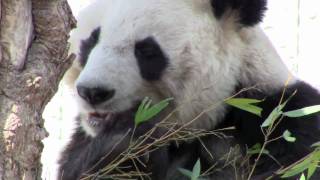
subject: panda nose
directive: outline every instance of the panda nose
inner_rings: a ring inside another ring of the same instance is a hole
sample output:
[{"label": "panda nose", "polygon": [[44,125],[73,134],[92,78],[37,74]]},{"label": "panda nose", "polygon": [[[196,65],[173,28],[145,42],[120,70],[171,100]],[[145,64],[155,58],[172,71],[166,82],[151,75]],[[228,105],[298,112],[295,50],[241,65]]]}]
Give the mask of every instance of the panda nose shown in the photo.
[{"label": "panda nose", "polygon": [[77,86],[77,90],[80,97],[82,98],[90,104],[92,105],[96,105],[106,101],[110,99],[114,96],[115,92],[115,90],[111,90],[104,88],[98,87],[92,88],[81,86]]}]

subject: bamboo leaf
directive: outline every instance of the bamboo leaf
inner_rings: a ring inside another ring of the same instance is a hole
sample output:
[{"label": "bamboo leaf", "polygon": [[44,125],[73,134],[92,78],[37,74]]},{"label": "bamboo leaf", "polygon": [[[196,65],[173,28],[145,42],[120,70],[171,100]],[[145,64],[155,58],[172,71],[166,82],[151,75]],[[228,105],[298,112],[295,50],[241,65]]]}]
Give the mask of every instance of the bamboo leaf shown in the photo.
[{"label": "bamboo leaf", "polygon": [[198,160],[194,166],[192,172],[191,180],[198,180],[199,176],[200,178],[201,172],[201,163],[199,158]]},{"label": "bamboo leaf", "polygon": [[254,104],[261,102],[263,101],[261,100],[252,99],[240,98],[232,98],[225,101],[228,105],[238,108],[245,111],[249,112],[258,116],[261,117],[262,110],[263,109],[257,106],[253,105]]},{"label": "bamboo leaf", "polygon": [[162,101],[152,106],[151,107],[152,100],[148,98],[145,98],[142,102],[137,111],[135,117],[135,125],[137,126],[149,120],[155,116],[159,113],[169,105],[169,101],[174,100],[171,98],[169,98]]},{"label": "bamboo leaf", "polygon": [[154,105],[148,109],[146,109],[146,110],[143,122],[144,122],[152,118],[159,113],[169,105],[169,101],[173,100],[171,99],[167,99],[165,100],[164,100],[155,105]]},{"label": "bamboo leaf", "polygon": [[151,107],[152,100],[148,98],[148,100],[145,104],[143,109],[149,109],[150,105]]},{"label": "bamboo leaf", "polygon": [[257,154],[261,154],[259,153],[263,154],[266,154],[267,155],[271,153],[269,151],[265,149],[261,152],[261,144],[257,143],[259,144],[255,144],[254,146],[247,150],[247,154],[252,155]]},{"label": "bamboo leaf", "polygon": [[315,148],[320,147],[320,142],[317,142],[313,144],[312,143],[311,147],[317,147]]},{"label": "bamboo leaf", "polygon": [[270,127],[268,126],[273,125],[274,122],[281,116],[283,112],[282,111],[283,109],[286,105],[297,92],[296,90],[285,102],[279,105],[272,111],[268,117],[261,126],[261,127],[265,128],[266,127]]},{"label": "bamboo leaf", "polygon": [[315,161],[318,162],[320,158],[320,151],[316,151],[312,153],[309,156],[301,162],[290,169],[280,174],[284,174],[280,177],[282,178],[286,178],[298,175],[299,174],[308,169]]},{"label": "bamboo leaf", "polygon": [[292,111],[289,111],[282,114],[285,115],[285,116],[294,118],[306,116],[311,115],[317,113],[319,113],[320,111],[320,105],[318,105],[314,106],[306,107],[304,108]]},{"label": "bamboo leaf", "polygon": [[273,124],[275,120],[276,120],[281,116],[282,112],[281,109],[282,111],[282,106],[280,105],[274,109],[269,115],[262,125],[260,126],[264,128],[267,127],[268,127]]},{"label": "bamboo leaf", "polygon": [[291,135],[293,134],[289,131],[287,130],[283,133],[283,137],[286,141],[291,142],[295,142],[296,140],[296,138]]},{"label": "bamboo leaf", "polygon": [[231,102],[242,104],[256,104],[264,101],[262,100],[253,99],[247,98],[232,98],[226,101]]},{"label": "bamboo leaf", "polygon": [[273,125],[273,124],[283,113],[282,111],[283,109],[286,105],[297,92],[296,90],[285,102],[279,105],[270,113],[268,117],[261,126],[263,128],[269,127],[269,126]]},{"label": "bamboo leaf", "polygon": [[138,108],[138,109],[135,116],[135,121],[136,125],[138,121],[139,122],[142,118],[143,120],[143,112],[145,105],[149,100],[149,98],[147,97],[145,97],[142,102]]},{"label": "bamboo leaf", "polygon": [[187,177],[191,179],[192,175],[192,172],[188,170],[181,168],[178,169],[180,173]]},{"label": "bamboo leaf", "polygon": [[317,168],[319,163],[317,162],[319,161],[313,161],[310,165],[307,172],[307,179],[310,179],[315,172]]}]

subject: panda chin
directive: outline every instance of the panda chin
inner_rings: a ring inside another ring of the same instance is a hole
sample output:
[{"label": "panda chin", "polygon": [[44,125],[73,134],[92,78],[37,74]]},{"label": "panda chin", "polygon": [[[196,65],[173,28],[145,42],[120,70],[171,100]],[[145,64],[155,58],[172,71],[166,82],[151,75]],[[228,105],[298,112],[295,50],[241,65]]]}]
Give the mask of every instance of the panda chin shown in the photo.
[{"label": "panda chin", "polygon": [[119,111],[102,110],[100,109],[87,112],[87,114],[81,118],[80,119],[80,124],[82,128],[86,133],[88,135],[94,138],[102,132],[120,125],[124,128],[129,128],[132,124],[133,126],[135,113],[139,107],[140,101],[135,103],[134,103],[132,107],[125,110]]},{"label": "panda chin", "polygon": [[104,123],[110,121],[114,118],[114,113],[112,112],[108,112],[104,113],[92,112],[94,113],[89,113],[88,118],[88,124],[91,126],[95,128],[98,127]]}]

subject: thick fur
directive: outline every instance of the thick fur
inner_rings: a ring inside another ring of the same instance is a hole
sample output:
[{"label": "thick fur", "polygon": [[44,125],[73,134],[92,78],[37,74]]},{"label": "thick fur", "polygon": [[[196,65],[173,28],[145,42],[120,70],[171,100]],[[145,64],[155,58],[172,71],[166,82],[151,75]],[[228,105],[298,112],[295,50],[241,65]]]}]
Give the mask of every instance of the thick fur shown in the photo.
[{"label": "thick fur", "polygon": [[[136,139],[152,128],[155,123],[154,121],[146,123],[134,130],[134,125],[132,116],[137,109],[133,109],[126,112],[123,112],[116,117],[113,121],[105,122],[104,124],[100,124],[100,133],[94,138],[87,135],[85,131],[79,127],[73,135],[69,144],[63,154],[59,162],[61,165],[59,170],[58,179],[75,180],[89,175],[93,175],[92,179],[100,177],[99,171],[104,168],[119,156],[121,157],[120,153],[125,152],[128,148],[131,141]],[[124,166],[125,171],[135,170],[137,168],[143,172],[152,172],[152,179],[161,179],[160,175],[166,174],[168,158],[166,147],[157,149],[153,152],[148,153],[148,160],[142,157],[134,163],[138,165],[133,167],[133,159],[122,163],[118,166]],[[159,138],[162,133],[159,129],[151,135],[151,138],[145,142],[148,143],[153,138]],[[159,163],[150,164],[150,162],[157,162]],[[107,175],[106,179],[111,179]],[[143,162],[144,166],[139,163]]]},{"label": "thick fur", "polygon": [[236,11],[237,14],[238,12],[238,18],[240,23],[245,26],[250,26],[254,25],[262,20],[264,14],[263,13],[266,9],[266,4],[267,4],[266,0],[211,0],[211,3],[214,8],[214,12],[217,17],[221,19],[221,16],[225,15],[226,11]]},{"label": "thick fur", "polygon": [[[320,96],[319,92],[303,82],[288,87],[283,96],[283,91],[280,91],[275,94],[268,95],[257,90],[252,90],[239,94],[239,97],[248,98],[265,99],[258,105],[264,109],[261,118],[238,109],[230,107],[227,114],[224,122],[220,124],[218,128],[237,127],[233,132],[226,132],[227,137],[218,137],[214,135],[203,137],[201,142],[197,140],[189,142],[183,142],[177,147],[175,143],[164,146],[151,153],[147,161],[143,157],[140,161],[144,162],[147,168],[138,163],[140,171],[148,172],[152,173],[152,179],[188,179],[176,170],[179,168],[191,169],[197,160],[200,159],[202,164],[202,170],[204,171],[214,165],[217,170],[203,178],[210,179],[246,179],[245,166],[233,167],[241,164],[236,162],[245,160],[241,157],[244,153],[246,146],[251,147],[257,143],[263,143],[264,137],[260,130],[260,126],[274,108],[278,105],[281,98],[286,99],[290,97],[296,90],[297,92],[284,109],[284,111],[294,110],[308,106],[320,104]],[[99,135],[93,138],[86,135],[86,133],[81,129],[76,130],[69,145],[65,151],[60,161],[61,164],[59,177],[62,179],[76,179],[82,176],[88,175],[96,173],[129,148],[131,133],[134,127],[133,122],[133,117],[126,117],[129,115],[124,114],[115,119],[114,121],[101,125],[103,129]],[[319,124],[320,120],[319,115],[313,115],[301,118],[284,118],[270,138],[280,137],[285,130],[289,130],[298,140],[294,143],[290,143],[282,139],[271,143],[266,147],[270,153],[277,161],[267,156],[263,156],[260,160],[255,172],[253,179],[263,179],[272,176],[277,179],[277,177],[274,173],[282,167],[285,167],[299,160],[313,151],[312,144],[320,140]],[[135,133],[135,137],[139,137],[149,130],[155,125],[157,121],[152,121],[138,127]],[[158,130],[154,134],[153,138],[159,137],[165,133],[165,130]],[[134,171],[136,167],[130,161],[122,163],[122,166],[128,165]],[[225,165],[231,158],[234,158],[234,164]],[[319,179],[318,172],[312,179]],[[99,179],[99,173],[94,176]],[[241,149],[236,149],[239,144]],[[131,115],[134,113],[127,113]]]},{"label": "thick fur", "polygon": [[100,29],[99,27],[93,31],[92,32],[88,38],[89,39],[82,40],[81,42],[80,49],[80,53],[78,59],[81,66],[84,67],[87,61],[89,55],[92,50],[96,45],[98,42],[100,34]]},{"label": "thick fur", "polygon": [[[270,95],[267,95],[259,90],[250,90],[240,94],[239,97],[259,99],[263,99],[263,101],[257,105],[263,109],[262,118],[249,113],[233,108],[230,109],[222,126],[223,127],[235,126],[236,128],[234,136],[240,144],[245,144],[249,147],[251,147],[258,143],[263,144],[264,140],[264,136],[260,128],[263,121],[267,119],[271,112],[280,104],[280,100],[286,101],[289,97],[293,96],[292,98],[284,108],[283,112],[295,110],[310,106],[319,105],[320,103],[320,92],[303,82],[298,82],[284,89]],[[259,162],[256,170],[256,174],[265,174],[265,178],[270,176],[274,172],[282,167],[286,167],[296,162],[312,152],[314,148],[311,148],[311,145],[320,140],[320,118],[319,114],[315,114],[299,118],[292,118],[284,117],[269,138],[272,139],[280,137],[287,130],[289,130],[297,140],[293,144],[283,139],[280,139],[269,144],[266,148],[270,153],[278,162],[268,156],[264,156]],[[314,179],[319,178],[318,174]]]},{"label": "thick fur", "polygon": [[[71,37],[71,51],[77,54],[81,64],[85,65],[83,69],[76,64],[69,72],[69,79],[72,83],[77,78],[75,85],[90,89],[98,87],[115,90],[114,97],[107,101],[94,105],[77,96],[81,110],[79,114],[79,125],[60,160],[59,179],[76,179],[96,172],[98,180],[100,170],[112,161],[130,146],[130,141],[135,140],[152,128],[173,109],[178,108],[176,113],[167,120],[179,127],[190,122],[202,112],[203,114],[190,124],[188,128],[204,130],[208,131],[233,126],[237,129],[225,132],[223,137],[209,135],[191,141],[169,142],[148,155],[144,154],[140,157],[138,165],[132,161],[123,162],[122,166],[129,167],[126,172],[137,168],[146,173],[151,173],[151,179],[182,179],[187,178],[178,172],[178,168],[191,169],[199,157],[204,172],[215,164],[215,171],[202,178],[209,179],[245,179],[248,166],[241,166],[246,149],[264,140],[260,125],[278,104],[282,98],[287,99],[296,89],[297,92],[287,105],[285,111],[298,109],[307,106],[320,104],[320,93],[305,83],[293,78],[285,85],[291,75],[281,60],[268,39],[257,24],[262,19],[266,4],[265,0],[248,1],[240,0],[137,0],[133,1],[121,0],[97,0],[80,14],[78,28],[73,31]],[[272,176],[277,177],[274,173],[283,166],[287,166],[312,152],[311,144],[320,140],[319,115],[314,115],[302,118],[284,118],[271,137],[278,137],[287,129],[298,139],[294,144],[280,139],[266,146],[270,153],[278,162],[263,156],[257,166],[253,179],[260,179]],[[170,97],[174,98],[172,105],[160,116],[138,127],[136,133],[132,134],[134,116],[137,103],[147,96],[157,101]],[[237,95],[238,97],[264,99],[259,105],[263,108],[262,118],[229,106],[222,102],[244,88],[249,89]],[[97,126],[90,125],[90,113],[102,114],[111,112],[117,115],[109,121],[103,121]],[[167,129],[159,128],[153,133],[154,138],[148,138],[144,145],[167,133]],[[231,156],[234,160],[232,164],[225,164]],[[254,162],[253,156],[250,162]]]}]

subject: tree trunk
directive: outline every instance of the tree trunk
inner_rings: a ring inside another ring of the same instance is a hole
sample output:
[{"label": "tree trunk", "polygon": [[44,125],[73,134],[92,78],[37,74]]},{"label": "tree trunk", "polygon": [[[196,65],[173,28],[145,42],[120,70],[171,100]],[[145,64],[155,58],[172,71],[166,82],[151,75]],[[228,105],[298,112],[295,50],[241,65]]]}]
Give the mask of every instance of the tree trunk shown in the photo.
[{"label": "tree trunk", "polygon": [[32,180],[41,179],[41,167],[40,158],[42,150],[42,145],[41,140],[47,136],[47,133],[43,126],[42,113],[46,105],[56,91],[60,80],[66,70],[71,64],[73,57],[68,57],[68,47],[67,42],[69,31],[76,24],[66,0],[0,0],[0,111],[0,180]]}]

